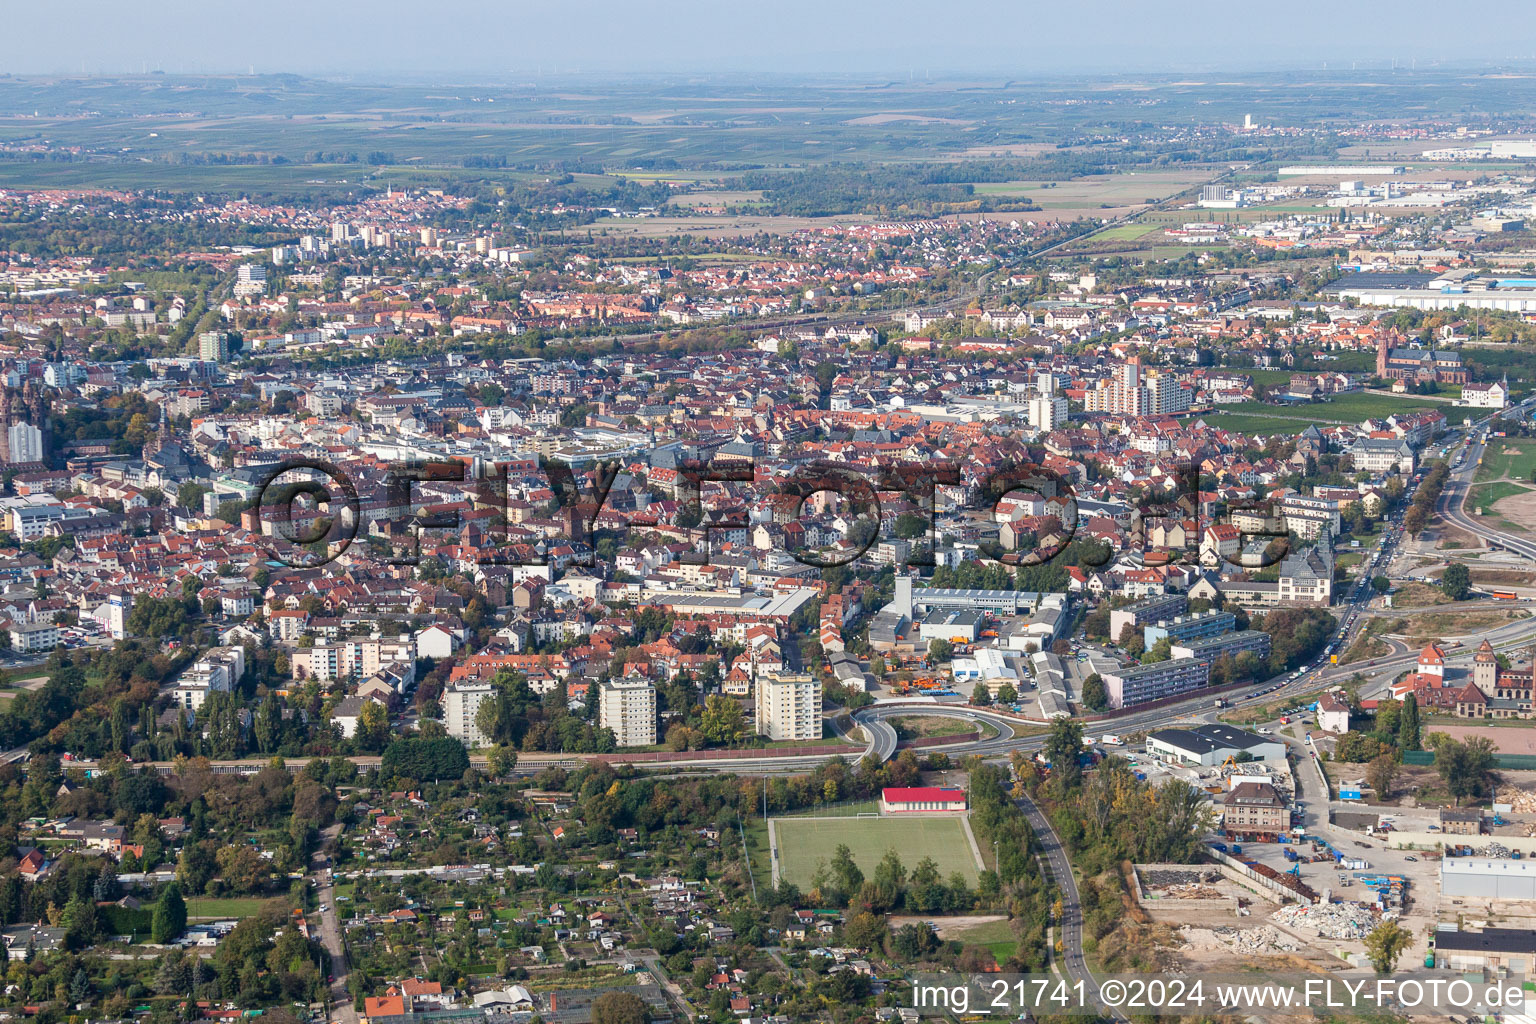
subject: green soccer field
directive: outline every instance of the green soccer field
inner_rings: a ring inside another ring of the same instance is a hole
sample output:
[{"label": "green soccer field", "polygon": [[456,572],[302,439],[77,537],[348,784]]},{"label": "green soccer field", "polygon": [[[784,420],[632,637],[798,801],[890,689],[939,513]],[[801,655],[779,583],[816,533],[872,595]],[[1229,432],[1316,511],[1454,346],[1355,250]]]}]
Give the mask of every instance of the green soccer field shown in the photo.
[{"label": "green soccer field", "polygon": [[775,849],[783,879],[807,890],[820,864],[830,863],[838,846],[846,844],[863,874],[868,878],[888,850],[895,849],[909,873],[925,855],[933,859],[944,879],[957,871],[971,883],[977,880],[978,865],[960,819],[952,817],[912,817],[904,818],[846,818],[840,819],[774,818]]}]

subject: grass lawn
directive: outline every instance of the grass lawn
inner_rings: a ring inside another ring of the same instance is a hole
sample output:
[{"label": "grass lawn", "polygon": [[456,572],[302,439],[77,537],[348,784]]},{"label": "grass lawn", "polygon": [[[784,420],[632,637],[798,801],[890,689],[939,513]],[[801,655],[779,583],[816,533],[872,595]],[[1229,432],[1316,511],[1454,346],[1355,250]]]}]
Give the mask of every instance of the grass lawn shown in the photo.
[{"label": "grass lawn", "polygon": [[[766,822],[762,818],[754,817],[743,822],[749,854],[749,863],[751,872],[759,892],[770,890],[772,886],[772,875],[770,847]],[[739,829],[736,841],[741,841]],[[724,836],[722,828],[722,842]]]},{"label": "grass lawn", "polygon": [[1232,368],[1230,372],[1247,375],[1256,383],[1267,386],[1279,384],[1283,385],[1287,384],[1293,375],[1293,371],[1280,369],[1248,368]]},{"label": "grass lawn", "polygon": [[1509,477],[1521,480],[1531,480],[1532,472],[1536,472],[1536,441],[1507,438],[1490,438],[1475,478],[1478,482]]},{"label": "grass lawn", "polygon": [[975,726],[966,720],[947,716],[925,716],[917,714],[898,716],[890,720],[900,739],[919,737],[944,737],[968,734],[976,731]]},{"label": "grass lawn", "polygon": [[250,916],[259,912],[266,900],[259,898],[191,898],[186,901],[189,920],[209,919],[213,920],[234,919]]},{"label": "grass lawn", "polygon": [[876,867],[888,850],[896,850],[909,872],[924,856],[932,858],[944,878],[957,871],[971,883],[977,880],[977,865],[959,817],[911,817],[907,818],[850,818],[835,820],[800,818],[775,818],[774,823],[782,877],[804,890],[809,889],[820,864],[831,862],[838,845],[847,845],[866,878],[872,877]]},{"label": "grass lawn", "polygon": [[1532,488],[1507,481],[1475,485],[1469,492],[1466,504],[1470,511],[1479,512],[1485,509],[1491,510],[1493,505],[1504,498],[1514,495],[1529,494]]},{"label": "grass lawn", "polygon": [[1018,944],[1008,921],[996,921],[977,925],[951,933],[949,937],[969,945],[976,945],[989,949],[1001,964],[1016,952]]}]

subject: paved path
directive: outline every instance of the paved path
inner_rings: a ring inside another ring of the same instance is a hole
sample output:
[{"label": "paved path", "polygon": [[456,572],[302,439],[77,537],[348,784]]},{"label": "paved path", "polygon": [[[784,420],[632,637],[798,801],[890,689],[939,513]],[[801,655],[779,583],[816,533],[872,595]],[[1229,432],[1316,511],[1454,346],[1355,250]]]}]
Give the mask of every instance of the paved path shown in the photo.
[{"label": "paved path", "polygon": [[770,817],[766,822],[768,834],[768,839],[771,864],[771,880],[773,888],[779,888],[781,875],[774,819]]},{"label": "paved path", "polygon": [[1035,833],[1040,846],[1040,855],[1059,890],[1062,907],[1062,917],[1058,925],[1062,946],[1062,953],[1059,963],[1069,981],[1083,981],[1095,992],[1097,986],[1087,967],[1082,948],[1082,916],[1079,892],[1066,852],[1058,836],[1043,813],[1030,797],[1023,795],[1017,802]]},{"label": "paved path", "polygon": [[970,824],[969,815],[964,815],[961,819],[962,828],[974,856],[978,872],[987,869]]},{"label": "paved path", "polygon": [[[358,1017],[352,997],[347,988],[349,969],[340,927],[334,888],[333,873],[328,866],[319,868],[311,873],[310,879],[315,889],[319,904],[327,908],[319,914],[320,937],[329,954],[331,962],[330,970],[333,980],[328,988],[332,1005],[330,1020],[350,1024],[357,1024]],[[340,823],[327,828],[324,834],[327,840],[335,838],[340,833]]]}]

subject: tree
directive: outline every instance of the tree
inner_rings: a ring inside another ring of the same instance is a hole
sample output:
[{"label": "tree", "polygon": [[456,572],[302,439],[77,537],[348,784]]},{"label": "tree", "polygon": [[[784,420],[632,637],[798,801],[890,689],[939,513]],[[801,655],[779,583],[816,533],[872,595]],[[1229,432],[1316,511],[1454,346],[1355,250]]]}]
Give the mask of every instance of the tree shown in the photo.
[{"label": "tree", "polygon": [[1383,920],[1368,934],[1364,941],[1367,954],[1375,971],[1381,975],[1390,974],[1394,969],[1399,958],[1411,943],[1411,934],[1394,920]]},{"label": "tree", "polygon": [[1444,594],[1454,601],[1463,601],[1469,596],[1471,589],[1470,573],[1466,565],[1459,563],[1451,563],[1445,570],[1441,579],[1441,588]]},{"label": "tree", "polygon": [[985,681],[979,679],[975,684],[971,700],[972,704],[978,706],[989,706],[992,702],[992,696],[990,690]]},{"label": "tree", "polygon": [[88,945],[95,939],[97,928],[96,907],[94,902],[77,894],[70,898],[59,921],[60,926],[64,929],[66,946],[71,949],[79,949]]},{"label": "tree", "polygon": [[844,927],[844,938],[850,945],[864,949],[877,949],[883,941],[886,930],[886,921],[884,917],[865,911],[851,915]]},{"label": "tree", "polygon": [[951,659],[953,654],[953,646],[951,642],[943,639],[935,639],[930,642],[929,649],[929,661],[936,665]]},{"label": "tree", "polygon": [[839,844],[835,850],[830,866],[833,881],[837,888],[847,895],[857,891],[864,881],[863,873],[854,860],[849,847],[845,844]]},{"label": "tree", "polygon": [[1084,679],[1081,694],[1083,704],[1093,711],[1104,711],[1108,706],[1108,697],[1107,690],[1101,675],[1097,673],[1093,673]]},{"label": "tree", "polygon": [[385,750],[381,762],[381,771],[386,778],[391,775],[422,781],[440,779],[460,779],[469,766],[469,759],[464,747],[458,740],[446,736],[434,738],[405,737],[394,740]]},{"label": "tree", "polygon": [[1434,733],[1430,738],[1435,751],[1434,766],[1459,806],[1460,798],[1481,794],[1492,772],[1496,760],[1491,739],[1481,736],[1470,737],[1464,742],[1458,741],[1442,733]]},{"label": "tree", "polygon": [[999,685],[996,695],[996,701],[1000,704],[1012,704],[1018,700],[1018,692],[1012,683],[1005,681]]},{"label": "tree", "polygon": [[384,705],[375,700],[365,699],[358,713],[355,738],[359,748],[371,752],[382,751],[390,739],[389,715]]},{"label": "tree", "polygon": [[181,935],[185,928],[187,917],[187,908],[176,882],[171,882],[162,893],[153,910],[151,932],[153,941],[157,944],[167,944]]},{"label": "tree", "polygon": [[1371,579],[1372,588],[1379,594],[1384,594],[1391,589],[1391,581],[1386,575],[1377,575]]},{"label": "tree", "polygon": [[1398,746],[1403,751],[1415,751],[1421,749],[1421,729],[1416,695],[1410,692],[1404,699],[1399,717],[1398,734]]},{"label": "tree", "polygon": [[493,778],[504,778],[510,775],[517,765],[517,750],[509,745],[502,744],[495,747],[491,750],[488,760],[488,770]]},{"label": "tree", "polygon": [[477,706],[475,720],[477,730],[484,736],[493,740],[501,739],[506,731],[503,727],[503,696],[492,695],[483,698]]},{"label": "tree", "polygon": [[1384,801],[1390,797],[1392,784],[1399,772],[1399,763],[1397,758],[1391,751],[1379,755],[1370,762],[1367,768],[1367,780],[1379,799]]},{"label": "tree", "polygon": [[1075,789],[1081,780],[1081,767],[1079,763],[1079,756],[1082,750],[1082,723],[1071,718],[1058,718],[1052,721],[1051,730],[1044,748],[1044,753],[1051,766],[1052,780],[1060,780],[1060,785],[1066,790]]},{"label": "tree", "polygon": [[745,718],[740,702],[727,696],[716,694],[707,698],[700,723],[701,731],[709,742],[720,744],[729,744],[738,742],[746,735]]},{"label": "tree", "polygon": [[593,1001],[590,1012],[593,1024],[649,1024],[649,1011],[647,1005],[639,997],[628,991],[617,990],[603,993]]}]

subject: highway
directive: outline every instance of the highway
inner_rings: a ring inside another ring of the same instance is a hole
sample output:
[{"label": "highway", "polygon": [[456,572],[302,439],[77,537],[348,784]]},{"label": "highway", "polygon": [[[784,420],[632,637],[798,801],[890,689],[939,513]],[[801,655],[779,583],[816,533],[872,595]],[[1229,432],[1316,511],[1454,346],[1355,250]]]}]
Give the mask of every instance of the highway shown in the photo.
[{"label": "highway", "polygon": [[[1041,809],[1025,794],[1016,801],[1035,833],[1040,847],[1040,858],[1059,891],[1062,910],[1061,919],[1054,924],[1062,949],[1057,965],[1070,982],[1083,981],[1088,992],[1098,994],[1098,984],[1088,968],[1084,953],[1082,936],[1083,920],[1080,897],[1073,870],[1061,840]],[[1117,1013],[1112,1014],[1117,1019],[1124,1019]]]}]

